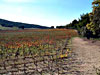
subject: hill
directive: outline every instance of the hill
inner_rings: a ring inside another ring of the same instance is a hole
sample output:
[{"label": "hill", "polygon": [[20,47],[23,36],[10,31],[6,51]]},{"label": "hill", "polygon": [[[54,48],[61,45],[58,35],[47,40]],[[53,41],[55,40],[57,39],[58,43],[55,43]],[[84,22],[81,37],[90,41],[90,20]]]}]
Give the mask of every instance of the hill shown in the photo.
[{"label": "hill", "polygon": [[43,29],[49,29],[49,27],[38,25],[34,24],[30,24],[18,22],[9,21],[4,19],[0,19],[0,25],[4,27],[11,27],[9,28],[15,27],[24,29],[25,28],[30,28]]}]

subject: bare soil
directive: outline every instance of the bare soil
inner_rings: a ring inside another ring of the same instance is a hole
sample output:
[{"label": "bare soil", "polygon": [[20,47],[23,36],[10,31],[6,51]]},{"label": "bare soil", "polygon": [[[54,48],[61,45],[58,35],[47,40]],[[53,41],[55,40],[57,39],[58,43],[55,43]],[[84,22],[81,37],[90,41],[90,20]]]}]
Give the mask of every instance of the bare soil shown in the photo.
[{"label": "bare soil", "polygon": [[[36,57],[35,58],[31,56],[29,57],[25,57],[25,59],[20,57],[21,58],[17,58],[12,60],[0,62],[0,75],[97,75],[100,71],[97,70],[100,69],[100,41],[89,40],[80,38],[79,37],[75,37],[75,38],[71,40],[73,41],[68,44],[68,43],[67,39],[64,46],[63,44],[60,49],[55,52],[57,52],[56,55],[50,55],[46,56]],[[57,53],[58,55],[63,48],[63,52],[61,53],[66,53],[66,52],[68,53],[68,57],[55,59],[56,60],[51,60],[56,56],[57,58]],[[67,49],[71,49],[69,51],[65,50]],[[40,60],[41,58],[41,62]],[[98,75],[99,75],[100,75],[99,73]]]},{"label": "bare soil", "polygon": [[74,71],[78,73],[74,74],[75,75],[97,75],[98,71],[99,68],[100,70],[100,41],[92,41],[84,39],[77,37],[73,39],[72,42],[73,52],[74,56],[73,54],[74,63],[72,64],[74,67],[75,68]]}]

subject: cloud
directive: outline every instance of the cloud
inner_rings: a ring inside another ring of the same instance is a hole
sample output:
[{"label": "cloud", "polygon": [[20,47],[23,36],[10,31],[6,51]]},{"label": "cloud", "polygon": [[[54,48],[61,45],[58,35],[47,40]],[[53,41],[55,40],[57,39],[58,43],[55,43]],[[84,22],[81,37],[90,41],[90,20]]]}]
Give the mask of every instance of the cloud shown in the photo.
[{"label": "cloud", "polygon": [[51,19],[53,20],[50,19],[42,18],[35,16],[30,16],[32,17],[28,16],[26,16],[19,14],[14,15],[16,14],[3,13],[2,14],[1,12],[0,17],[3,19],[5,19],[17,22],[20,22],[33,24],[37,24],[45,26],[50,26],[48,27],[52,26],[65,25],[66,23],[66,21],[61,21],[58,19],[59,20]]},{"label": "cloud", "polygon": [[33,2],[37,0],[3,0],[4,2],[13,3],[22,3],[29,2]]}]

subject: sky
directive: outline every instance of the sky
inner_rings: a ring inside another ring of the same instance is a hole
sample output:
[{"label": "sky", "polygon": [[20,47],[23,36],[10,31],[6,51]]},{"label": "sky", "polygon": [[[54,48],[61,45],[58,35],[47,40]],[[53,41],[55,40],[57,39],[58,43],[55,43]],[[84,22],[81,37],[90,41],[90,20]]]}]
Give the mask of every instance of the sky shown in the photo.
[{"label": "sky", "polygon": [[93,0],[0,0],[0,18],[12,21],[19,22],[27,23],[32,24],[36,24],[44,26],[54,26],[65,25],[69,23],[75,19],[81,18],[80,17],[80,15],[91,12],[92,10],[92,4],[91,4]]}]

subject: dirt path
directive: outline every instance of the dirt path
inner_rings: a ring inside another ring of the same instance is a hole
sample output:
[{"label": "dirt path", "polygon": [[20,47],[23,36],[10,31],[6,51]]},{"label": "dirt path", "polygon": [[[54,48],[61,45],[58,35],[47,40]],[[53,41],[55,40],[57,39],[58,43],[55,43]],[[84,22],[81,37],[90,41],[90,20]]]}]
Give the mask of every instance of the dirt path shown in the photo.
[{"label": "dirt path", "polygon": [[86,41],[78,37],[77,37],[73,39],[72,42],[73,48],[74,58],[75,60],[73,65],[77,72],[75,75],[97,75],[96,72],[96,68],[100,68],[100,46],[98,46],[94,44],[90,44],[89,41]]}]

